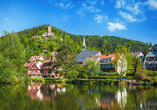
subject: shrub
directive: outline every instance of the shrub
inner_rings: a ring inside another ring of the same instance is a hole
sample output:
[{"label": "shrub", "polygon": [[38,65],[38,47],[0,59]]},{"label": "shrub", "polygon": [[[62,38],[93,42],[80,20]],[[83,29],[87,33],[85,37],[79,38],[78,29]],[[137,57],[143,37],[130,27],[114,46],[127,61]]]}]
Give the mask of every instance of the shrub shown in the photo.
[{"label": "shrub", "polygon": [[44,74],[43,77],[49,77],[49,75],[48,74]]},{"label": "shrub", "polygon": [[115,72],[111,75],[114,76],[119,76],[121,75],[117,72]]}]

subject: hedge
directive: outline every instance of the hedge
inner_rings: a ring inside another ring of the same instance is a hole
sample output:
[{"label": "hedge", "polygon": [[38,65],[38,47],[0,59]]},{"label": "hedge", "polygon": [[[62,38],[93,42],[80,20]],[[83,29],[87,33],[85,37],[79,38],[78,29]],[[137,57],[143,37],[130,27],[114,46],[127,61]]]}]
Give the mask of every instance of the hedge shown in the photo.
[{"label": "hedge", "polygon": [[[96,79],[116,79],[117,77],[121,77],[119,76],[96,76]],[[123,79],[124,77],[128,79],[133,79],[135,77],[131,76],[122,76]],[[88,79],[95,79],[95,77],[93,76],[88,76]]]}]

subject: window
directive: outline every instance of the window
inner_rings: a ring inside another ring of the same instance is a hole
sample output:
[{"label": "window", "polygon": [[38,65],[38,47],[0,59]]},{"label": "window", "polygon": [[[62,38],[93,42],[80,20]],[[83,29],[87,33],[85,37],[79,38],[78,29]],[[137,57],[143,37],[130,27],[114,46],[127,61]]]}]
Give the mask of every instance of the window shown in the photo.
[{"label": "window", "polygon": [[155,57],[154,59],[156,62],[157,58],[157,57]]},{"label": "window", "polygon": [[153,52],[157,52],[157,48],[155,48],[154,47]]},{"label": "window", "polygon": [[147,57],[147,60],[150,61],[152,60],[152,57]]}]

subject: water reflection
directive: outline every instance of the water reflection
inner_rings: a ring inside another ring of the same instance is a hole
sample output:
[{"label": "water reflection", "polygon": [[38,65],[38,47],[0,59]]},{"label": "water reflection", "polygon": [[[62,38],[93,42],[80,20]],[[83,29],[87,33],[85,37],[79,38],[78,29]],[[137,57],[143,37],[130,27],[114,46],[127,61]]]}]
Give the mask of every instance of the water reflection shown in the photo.
[{"label": "water reflection", "polygon": [[37,83],[39,84],[31,83],[30,84],[4,85],[0,85],[0,95],[1,93],[0,102],[0,110],[46,110],[50,109],[57,110],[99,110],[103,109],[108,110],[157,110],[157,87],[149,86],[132,86],[134,85],[129,86],[107,85],[91,85],[69,84],[45,84]]}]

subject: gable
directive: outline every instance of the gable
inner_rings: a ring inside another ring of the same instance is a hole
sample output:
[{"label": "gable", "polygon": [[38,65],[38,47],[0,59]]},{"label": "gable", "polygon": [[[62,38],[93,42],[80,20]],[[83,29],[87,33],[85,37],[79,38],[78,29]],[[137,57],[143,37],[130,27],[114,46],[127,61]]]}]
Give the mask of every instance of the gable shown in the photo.
[{"label": "gable", "polygon": [[152,48],[147,54],[148,55],[154,55],[152,56],[157,55],[157,44],[155,44]]}]

